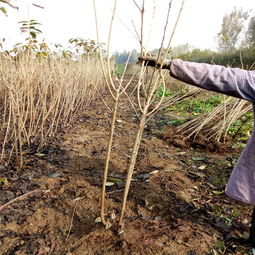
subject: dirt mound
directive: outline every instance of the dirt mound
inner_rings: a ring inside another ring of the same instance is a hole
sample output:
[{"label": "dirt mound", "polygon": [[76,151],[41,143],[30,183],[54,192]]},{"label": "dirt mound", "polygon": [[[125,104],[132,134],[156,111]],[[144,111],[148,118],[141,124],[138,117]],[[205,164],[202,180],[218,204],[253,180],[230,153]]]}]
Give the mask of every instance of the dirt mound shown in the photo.
[{"label": "dirt mound", "polygon": [[226,146],[223,144],[217,141],[212,140],[207,138],[202,134],[200,133],[196,135],[194,135],[190,137],[185,136],[179,132],[173,127],[168,127],[166,131],[165,131],[158,135],[169,144],[179,148],[185,149],[190,148],[201,149],[206,150],[210,152],[221,152],[226,151]]}]

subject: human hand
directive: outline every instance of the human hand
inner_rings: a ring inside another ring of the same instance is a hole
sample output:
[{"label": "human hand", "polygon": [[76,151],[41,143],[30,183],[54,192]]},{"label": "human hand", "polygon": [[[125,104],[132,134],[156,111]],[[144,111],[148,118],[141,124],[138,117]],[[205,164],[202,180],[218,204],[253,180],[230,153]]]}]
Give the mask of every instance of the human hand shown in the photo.
[{"label": "human hand", "polygon": [[156,57],[146,56],[142,56],[144,57],[139,57],[138,60],[137,64],[142,64],[144,62],[145,65],[148,66],[159,68],[160,68],[160,67],[162,63],[162,69],[170,69],[171,60],[165,59],[163,62],[163,63],[159,61],[158,62]]}]

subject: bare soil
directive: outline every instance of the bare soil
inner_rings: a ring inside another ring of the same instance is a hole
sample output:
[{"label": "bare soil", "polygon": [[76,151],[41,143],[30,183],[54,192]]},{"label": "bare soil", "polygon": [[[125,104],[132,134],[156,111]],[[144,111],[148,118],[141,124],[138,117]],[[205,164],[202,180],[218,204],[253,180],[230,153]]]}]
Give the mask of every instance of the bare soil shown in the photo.
[{"label": "bare soil", "polygon": [[167,127],[166,123],[172,117],[166,112],[160,113],[147,124],[141,146],[128,200],[125,221],[125,233],[118,234],[117,228],[126,172],[138,122],[136,115],[123,103],[121,103],[110,166],[109,180],[112,186],[107,187],[106,215],[112,226],[109,230],[95,220],[99,217],[99,204],[103,169],[108,139],[111,115],[103,103],[99,100],[90,105],[87,111],[77,119],[76,123],[60,132],[57,136],[49,140],[48,144],[39,150],[34,145],[25,154],[25,167],[18,172],[14,166],[5,167],[0,165],[0,206],[28,192],[34,191],[0,209],[0,255],[46,254],[57,255],[97,255],[101,254],[124,255],[152,254],[179,255],[229,254],[249,254],[248,236],[251,207],[232,200],[224,195],[224,186],[239,152],[222,149],[220,144],[208,146],[207,142],[199,141],[199,143],[189,142],[175,133],[174,129]]}]

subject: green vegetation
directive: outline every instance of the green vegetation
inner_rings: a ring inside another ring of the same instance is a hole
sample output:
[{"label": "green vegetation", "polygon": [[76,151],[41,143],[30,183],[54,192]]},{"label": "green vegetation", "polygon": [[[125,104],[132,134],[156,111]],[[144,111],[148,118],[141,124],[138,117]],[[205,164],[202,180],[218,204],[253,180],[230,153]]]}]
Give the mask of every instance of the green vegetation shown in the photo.
[{"label": "green vegetation", "polygon": [[239,146],[244,146],[245,143],[246,145],[247,137],[249,137],[253,128],[253,113],[251,112],[245,114],[234,123],[232,124],[228,130],[228,134],[234,138]]},{"label": "green vegetation", "polygon": [[[163,86],[160,86],[156,92],[157,97],[161,98],[163,94],[164,91]],[[165,91],[164,96],[167,97],[174,95],[174,92],[168,88],[166,88]]]},{"label": "green vegetation", "polygon": [[193,50],[177,56],[176,57],[183,59],[183,60],[204,63],[212,63],[220,65],[232,67],[236,67],[248,69],[253,66],[255,57],[255,48],[253,47],[251,48],[246,48],[239,50],[239,49],[226,53],[225,52],[221,53],[208,50],[193,49]]},{"label": "green vegetation", "polygon": [[0,188],[3,186],[8,186],[11,184],[9,183],[7,178],[1,178],[0,176]]},{"label": "green vegetation", "polygon": [[113,57],[116,63],[119,64],[123,64],[127,62],[128,61],[129,63],[133,63],[133,64],[137,62],[137,59],[139,55],[139,54],[135,49],[131,51],[128,51],[124,50],[123,52],[115,52],[113,55]]},{"label": "green vegetation", "polygon": [[[210,113],[216,108],[214,107],[220,106],[223,102],[224,96],[220,94],[215,94],[203,93],[196,96],[191,97],[181,102],[175,104],[165,109],[166,111],[170,111],[175,118],[169,121],[168,120],[168,125],[172,126],[177,127],[183,124],[188,121],[204,114]],[[253,112],[248,112],[232,124],[228,129],[228,137],[232,139],[237,147],[244,147],[250,135],[253,128]],[[165,96],[172,96],[171,90],[167,90]],[[162,91],[159,91],[158,94],[161,95]]]},{"label": "green vegetation", "polygon": [[[233,10],[226,14],[223,18],[221,29],[217,36],[218,47],[218,51],[213,51],[209,49],[202,50],[197,48],[194,48],[188,44],[180,45],[172,49],[172,56],[180,58],[184,60],[198,62],[219,64],[220,65],[234,67],[238,67],[246,69],[252,68],[254,64],[255,54],[255,16],[250,17],[250,11],[245,11],[242,9],[238,9],[234,8]],[[248,23],[247,27],[244,25]]]},{"label": "green vegetation", "polygon": [[221,53],[222,52],[230,52],[236,49],[236,47],[239,42],[241,36],[241,32],[243,31],[245,22],[249,17],[249,11],[245,11],[241,8],[237,9],[235,8],[229,13],[224,15],[220,32],[219,32],[217,37],[218,43],[218,47]]},{"label": "green vegetation", "polygon": [[105,53],[104,46],[106,45],[102,43],[100,46],[97,44],[95,40],[86,39],[80,38],[73,38],[69,40],[69,42],[72,46],[73,50],[74,48],[76,52],[76,57],[82,56],[81,57],[95,56],[99,56],[99,50],[101,46],[102,53]]},{"label": "green vegetation", "polygon": [[124,73],[125,69],[125,64],[116,64],[115,69],[115,75],[119,78],[121,78]]},{"label": "green vegetation", "polygon": [[255,16],[253,16],[250,20],[248,28],[248,31],[246,37],[248,47],[255,47]]},{"label": "green vegetation", "polygon": [[168,108],[168,110],[177,112],[181,113],[179,114],[188,118],[193,117],[198,115],[198,114],[211,112],[214,107],[220,104],[223,100],[223,96],[219,94],[215,94],[208,97],[208,94],[205,99],[200,95],[193,98],[190,98],[182,102],[176,104]]}]

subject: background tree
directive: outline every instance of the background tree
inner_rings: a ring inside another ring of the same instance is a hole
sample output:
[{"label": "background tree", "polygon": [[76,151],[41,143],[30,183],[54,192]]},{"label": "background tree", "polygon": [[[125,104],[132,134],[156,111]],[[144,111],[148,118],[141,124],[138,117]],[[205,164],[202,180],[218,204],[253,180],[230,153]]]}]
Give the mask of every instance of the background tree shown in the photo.
[{"label": "background tree", "polygon": [[252,18],[251,16],[249,23],[247,32],[246,37],[246,39],[248,47],[255,47],[255,16],[253,16]]},{"label": "background tree", "polygon": [[218,47],[221,52],[230,52],[236,48],[238,41],[239,43],[240,36],[244,28],[245,22],[248,19],[249,15],[249,11],[243,11],[243,9],[242,8],[238,9],[234,8],[233,11],[223,17],[223,20],[221,30],[218,34],[217,39],[218,43]]},{"label": "background tree", "polygon": [[192,51],[195,48],[192,46],[188,43],[187,43],[185,44],[178,45],[172,48],[171,53],[173,56],[177,56],[185,54]]},{"label": "background tree", "polygon": [[[13,8],[18,10],[19,9],[18,6],[14,6],[11,2],[11,0],[0,0],[0,3],[3,3],[8,5]],[[6,7],[0,6],[0,11],[2,12],[7,16],[8,16],[7,14],[7,10],[4,8]],[[40,5],[32,3],[32,5],[39,8],[44,9],[44,7]]]},{"label": "background tree", "polygon": [[[136,63],[137,59],[139,54],[135,48],[133,51],[132,49],[131,55],[130,54],[130,51],[123,50],[125,51],[121,52],[115,52],[114,54],[115,62],[118,64],[122,64],[126,63],[129,58],[129,62],[130,63]],[[128,56],[130,55],[130,56],[130,57]]]},{"label": "background tree", "polygon": [[105,54],[104,45],[102,42],[100,46],[99,46],[95,40],[79,38],[79,37],[77,38],[71,38],[69,41],[69,43],[73,46],[74,54],[73,54],[75,58],[77,58],[81,56],[83,57],[92,56],[98,56],[99,54],[99,47]]},{"label": "background tree", "polygon": [[[13,5],[12,4],[10,0],[0,0],[1,3],[4,3],[8,5],[13,8],[18,9],[18,7]],[[7,10],[4,8],[6,7],[0,6],[0,11],[2,11],[7,17]]]}]

